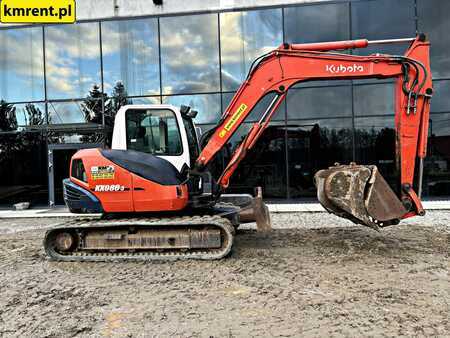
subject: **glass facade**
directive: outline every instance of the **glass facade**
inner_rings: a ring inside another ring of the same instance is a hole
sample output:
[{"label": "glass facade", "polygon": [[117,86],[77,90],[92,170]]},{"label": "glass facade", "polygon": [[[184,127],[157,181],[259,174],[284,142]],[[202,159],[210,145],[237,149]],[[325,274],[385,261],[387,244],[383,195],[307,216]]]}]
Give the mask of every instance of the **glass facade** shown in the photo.
[{"label": "glass facade", "polygon": [[114,95],[114,87],[120,81],[126,89],[126,95],[135,96],[159,95],[160,91],[160,78],[159,67],[155,67],[159,62],[158,23],[158,19],[133,19],[135,20],[109,21],[102,23],[101,27],[102,45],[104,89],[110,96]]},{"label": "glass facade", "polygon": [[218,18],[217,14],[200,14],[191,16],[164,17],[159,20],[160,24],[161,68],[161,89],[163,94],[191,94],[195,93],[216,92],[220,91],[220,81],[218,25]]},{"label": "glass facade", "polygon": [[[251,9],[183,15],[83,22],[71,25],[53,25],[0,28],[0,189],[0,204],[10,204],[28,198],[34,203],[48,204],[48,196],[60,203],[60,179],[68,173],[67,157],[80,147],[108,142],[115,114],[120,106],[133,103],[138,104],[169,103],[175,105],[189,105],[200,112],[194,121],[204,132],[214,126],[244,79],[254,58],[284,42],[295,43],[354,39],[358,38],[379,39],[412,37],[418,32],[426,32],[432,42],[431,57],[435,94],[432,101],[428,150],[429,155],[425,162],[424,195],[430,197],[450,196],[450,94],[449,21],[450,2],[446,0],[343,0]],[[251,192],[254,185],[261,185],[267,198],[314,198],[313,178],[315,171],[337,162],[346,163],[352,161],[377,164],[389,183],[394,185],[398,177],[395,167],[394,100],[394,83],[389,80],[359,80],[355,81],[317,81],[298,84],[290,90],[255,149],[251,151],[231,180],[230,192]],[[233,137],[219,162],[219,168],[250,128],[250,122],[258,119],[270,97],[265,97]],[[379,52],[402,54],[407,46],[401,44],[376,46],[368,49],[349,51],[356,54]],[[47,155],[51,149],[57,149],[53,158]]]}]

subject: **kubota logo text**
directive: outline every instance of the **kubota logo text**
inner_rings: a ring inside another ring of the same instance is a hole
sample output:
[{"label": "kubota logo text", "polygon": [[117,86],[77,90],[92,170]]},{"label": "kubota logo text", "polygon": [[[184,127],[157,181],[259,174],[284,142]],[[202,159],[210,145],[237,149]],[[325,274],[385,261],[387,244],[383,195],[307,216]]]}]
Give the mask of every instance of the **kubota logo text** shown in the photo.
[{"label": "kubota logo text", "polygon": [[345,65],[341,64],[339,65],[326,65],[326,71],[333,74],[340,73],[359,73],[364,72],[364,66],[355,64],[351,65]]}]

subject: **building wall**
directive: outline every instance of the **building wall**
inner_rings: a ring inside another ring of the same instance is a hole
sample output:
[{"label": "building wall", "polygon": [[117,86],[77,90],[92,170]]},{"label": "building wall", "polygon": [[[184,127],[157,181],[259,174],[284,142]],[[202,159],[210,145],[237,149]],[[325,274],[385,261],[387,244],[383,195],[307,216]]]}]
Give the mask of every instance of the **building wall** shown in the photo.
[{"label": "building wall", "polygon": [[[102,131],[107,130],[119,105],[125,103],[156,103],[187,104],[200,111],[195,121],[205,132],[215,124],[246,74],[252,61],[255,57],[285,41],[295,43],[363,38],[376,39],[412,37],[419,31],[427,32],[432,42],[432,65],[435,91],[430,122],[429,155],[425,168],[424,194],[428,196],[450,196],[450,154],[447,146],[450,133],[450,103],[448,92],[450,84],[448,17],[450,2],[441,0],[285,1],[281,2],[267,1],[194,1],[189,3],[166,0],[163,7],[156,7],[151,2],[137,1],[125,6],[125,1],[117,1],[116,14],[109,9],[112,1],[78,2],[79,18],[98,19],[71,25],[58,25],[0,28],[0,98],[6,101],[0,111],[15,116],[16,122],[0,115],[0,199],[1,204],[27,198],[44,201],[48,192],[47,179],[48,165],[44,151],[62,143],[79,145],[103,142]],[[311,198],[315,193],[312,178],[315,171],[337,162],[346,163],[350,161],[377,164],[392,186],[398,178],[394,163],[393,100],[393,83],[388,80],[359,80],[355,81],[319,81],[299,84],[293,87],[256,148],[232,179],[231,192],[250,192],[255,185],[263,186],[266,196],[274,198]],[[235,147],[264,108],[265,98],[233,138],[229,148]],[[358,54],[378,52],[402,54],[407,45],[388,45],[351,52]],[[61,171],[55,177],[64,177],[66,151],[59,161]],[[164,15],[131,18],[127,16],[160,14]],[[254,5],[269,7],[236,10]],[[39,131],[48,126],[49,134]],[[122,17],[111,19],[111,13]]]},{"label": "building wall", "polygon": [[156,5],[150,0],[99,0],[95,1],[89,0],[76,0],[77,10],[77,21],[140,16],[155,16],[187,14],[203,12],[214,12],[228,10],[236,10],[252,8],[271,7],[293,4],[295,5],[300,4],[317,3],[330,0],[193,0],[189,1],[177,0],[163,0],[163,5]]}]

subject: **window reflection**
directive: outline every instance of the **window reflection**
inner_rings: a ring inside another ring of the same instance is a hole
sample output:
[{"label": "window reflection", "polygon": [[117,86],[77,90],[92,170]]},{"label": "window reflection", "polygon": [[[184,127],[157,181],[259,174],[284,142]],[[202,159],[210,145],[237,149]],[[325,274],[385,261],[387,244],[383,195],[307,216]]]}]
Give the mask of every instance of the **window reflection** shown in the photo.
[{"label": "window reflection", "polygon": [[220,27],[222,74],[222,82],[223,90],[236,90],[245,78],[252,62],[257,57],[279,46],[282,42],[282,14],[281,9],[271,9],[267,10],[260,10],[240,12],[220,13]]},{"label": "window reflection", "polygon": [[197,124],[205,124],[216,123],[219,119],[221,115],[220,94],[204,94],[202,95],[187,95],[165,96],[162,98],[162,102],[166,104],[170,104],[179,107],[182,105],[186,105],[191,107],[193,109],[198,111],[198,114],[194,121]]},{"label": "window reflection", "polygon": [[450,75],[450,56],[448,52],[448,47],[450,44],[450,37],[449,33],[450,29],[450,23],[448,18],[450,11],[450,1],[446,0],[417,0],[418,26],[420,32],[425,32],[429,38],[432,46],[430,50],[431,60],[431,67],[434,78],[449,77]]},{"label": "window reflection", "polygon": [[[415,14],[415,7],[414,0],[379,0],[375,1],[370,1],[352,2],[351,7],[352,11],[351,15],[352,21],[352,39],[365,38],[371,40],[415,37],[416,33]],[[366,55],[376,53],[398,54],[403,55],[410,43],[393,44],[377,45],[362,49],[355,49],[353,54]]]},{"label": "window reflection", "polygon": [[431,102],[431,112],[441,113],[446,112],[450,112],[450,97],[448,93],[450,93],[450,81],[440,80],[442,81],[437,81],[433,82],[433,89],[434,93]]},{"label": "window reflection", "polygon": [[132,98],[128,98],[128,104],[159,104],[161,103],[160,98],[159,96],[155,96],[153,97],[142,97]]},{"label": "window reflection", "polygon": [[388,83],[386,84],[371,84],[354,86],[354,110],[355,116],[380,115],[392,115],[394,112],[394,83]]},{"label": "window reflection", "polygon": [[162,94],[195,93],[218,91],[220,90],[219,77],[218,23],[218,17],[215,13],[198,15],[170,17],[160,18],[161,50],[162,84]]},{"label": "window reflection", "polygon": [[349,40],[349,5],[345,3],[343,4],[322,4],[311,6],[288,7],[284,9],[285,19],[285,30],[286,42],[293,43],[300,43]]},{"label": "window reflection", "polygon": [[430,117],[429,131],[428,148],[428,154],[425,162],[423,191],[426,196],[450,196],[450,113],[446,114],[431,114]]},{"label": "window reflection", "polygon": [[46,149],[46,140],[44,135],[40,132],[26,132],[10,132],[8,133],[0,132],[0,204],[6,204],[11,205],[15,203],[27,201],[33,205],[40,204],[47,204],[48,192],[48,188],[47,184],[48,176]]},{"label": "window reflection", "polygon": [[45,125],[46,123],[45,103],[29,103],[27,104],[18,104],[14,105],[17,122],[19,129],[24,129],[28,130],[36,127]]},{"label": "window reflection", "polygon": [[363,164],[373,164],[377,166],[381,173],[388,183],[393,189],[398,190],[399,177],[399,173],[396,167],[395,142],[394,116],[373,117],[355,118],[355,128],[356,162]]},{"label": "window reflection", "polygon": [[7,30],[0,30],[0,99],[11,102],[22,102],[40,100],[44,99],[43,47],[42,40],[42,29],[37,26],[32,28],[18,28]]},{"label": "window reflection", "polygon": [[86,96],[93,84],[100,84],[100,58],[99,33],[98,22],[76,24],[52,26],[45,27],[46,51],[46,64],[48,95],[51,99],[74,98],[80,98]]},{"label": "window reflection", "polygon": [[[272,198],[286,198],[286,162],[285,139],[285,127],[284,122],[271,122],[255,145],[248,153],[230,180],[230,185],[229,192],[238,193],[254,193],[254,187],[261,186],[265,197]],[[248,133],[252,124],[247,123],[240,126],[229,142],[230,152],[234,151]],[[225,163],[228,163],[228,157],[225,157]]]},{"label": "window reflection", "polygon": [[[260,118],[269,106],[275,96],[274,93],[269,93],[263,97],[256,105],[246,119],[245,122],[252,122],[259,121]],[[272,117],[271,121],[284,121],[285,117],[285,99],[277,109]],[[223,93],[222,96],[222,112],[225,112],[228,106],[235,94],[236,93]]]},{"label": "window reflection", "polygon": [[349,163],[352,159],[352,147],[353,141],[352,122],[351,118],[343,118],[339,119],[324,119],[314,120],[288,121],[287,126],[289,182],[289,195],[291,198],[306,197],[316,197],[316,190],[313,179],[314,175],[317,171],[328,167],[336,162],[345,163]]},{"label": "window reflection", "polygon": [[104,67],[104,84],[106,92],[112,93],[113,88],[117,82],[122,82],[128,95],[144,95],[159,94],[159,62],[158,39],[158,30],[157,19],[140,19],[138,20],[131,20],[109,21],[102,23],[102,47]]},{"label": "window reflection", "polygon": [[288,119],[321,118],[344,116],[352,116],[351,93],[351,86],[340,86],[338,87],[319,87],[295,89],[289,90],[286,100]]},{"label": "window reflection", "polygon": [[9,132],[17,130],[18,126],[18,124],[16,112],[16,107],[12,104],[6,102],[2,100],[0,100],[0,132]]},{"label": "window reflection", "polygon": [[50,123],[54,124],[81,123],[91,122],[96,123],[101,123],[101,107],[102,105],[101,100],[91,100],[90,102],[80,101],[56,102],[48,102],[48,110]]}]

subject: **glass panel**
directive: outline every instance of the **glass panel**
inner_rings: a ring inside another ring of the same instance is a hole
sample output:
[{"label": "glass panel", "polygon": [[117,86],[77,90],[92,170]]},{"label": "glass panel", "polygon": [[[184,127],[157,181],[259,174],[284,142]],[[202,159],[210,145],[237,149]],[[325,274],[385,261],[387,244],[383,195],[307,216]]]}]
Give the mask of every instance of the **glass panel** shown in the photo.
[{"label": "glass panel", "polygon": [[0,30],[0,99],[11,102],[12,101],[22,102],[40,100],[44,100],[43,52],[42,33],[42,29],[38,27],[33,28],[25,28],[4,30]]},{"label": "glass panel", "polygon": [[446,77],[450,77],[450,61],[448,47],[450,44],[450,34],[449,36],[450,26],[449,16],[450,10],[450,1],[446,0],[417,0],[418,24],[419,31],[427,34],[431,42],[431,47],[430,51],[431,57],[431,67],[434,78]]},{"label": "glass panel", "polygon": [[46,146],[45,137],[39,132],[18,132],[16,133],[0,133],[0,204],[5,204],[10,205],[20,202],[31,202],[31,205],[40,205],[47,204],[48,200],[48,187],[47,183],[48,177]]},{"label": "glass panel", "polygon": [[[286,198],[286,163],[285,140],[285,127],[284,122],[271,122],[258,141],[252,149],[247,154],[245,158],[240,164],[230,181],[229,193],[254,193],[254,187],[261,186],[263,190],[263,195],[267,198]],[[240,144],[252,125],[247,123],[240,126],[237,131],[230,140],[228,146],[231,152]],[[224,162],[228,163],[229,157],[225,157]]]},{"label": "glass panel", "polygon": [[45,103],[12,104],[7,103],[4,101],[0,101],[0,131],[10,131],[26,129],[30,129],[31,126],[38,126],[46,124],[45,113]]},{"label": "glass panel", "polygon": [[443,81],[434,81],[433,86],[434,94],[431,100],[431,112],[450,112],[450,81],[446,81],[442,80]]},{"label": "glass panel", "polygon": [[[352,16],[352,39],[365,38],[370,40],[383,39],[407,38],[416,36],[415,9],[415,5],[414,0],[380,0],[376,1],[351,2]],[[376,45],[363,49],[358,49],[354,50],[354,54],[365,55],[374,53],[403,54],[410,43],[399,44]]]},{"label": "glass panel", "polygon": [[310,80],[303,82],[299,82],[292,87],[290,88],[303,88],[313,87],[334,86],[348,86],[352,84],[352,80]]},{"label": "glass panel", "polygon": [[285,19],[285,40],[289,43],[302,43],[347,40],[349,39],[349,5],[345,4],[328,4],[307,6],[289,7],[284,9]]},{"label": "glass panel", "polygon": [[46,51],[46,63],[48,95],[50,99],[77,98],[86,96],[93,84],[100,84],[100,64],[99,29],[98,23],[93,22],[91,23],[86,23],[45,27]]},{"label": "glass panel", "polygon": [[288,120],[291,119],[322,118],[343,116],[352,116],[351,91],[351,86],[341,86],[339,87],[323,87],[309,88],[293,89],[289,90],[286,101],[287,109],[287,114]]},{"label": "glass panel", "polygon": [[188,95],[166,96],[162,97],[162,102],[165,104],[170,104],[179,107],[182,105],[190,106],[192,110],[193,109],[198,111],[198,114],[194,121],[197,124],[202,124],[215,123],[219,120],[221,115],[220,102],[220,94],[202,94],[200,95]]},{"label": "glass panel", "polygon": [[430,114],[430,125],[428,144],[428,154],[425,162],[423,190],[425,196],[450,196],[450,114]]},{"label": "glass panel", "polygon": [[195,126],[198,127],[201,129],[201,133],[202,135],[204,134],[211,129],[215,127],[215,124],[199,124]]},{"label": "glass panel", "polygon": [[[332,41],[348,40],[350,35],[349,6],[345,3],[340,4],[324,4],[307,6],[289,7],[284,9],[285,41],[289,43],[302,43]],[[296,84],[293,88],[324,85],[350,84],[350,80],[343,80],[339,81],[333,80],[325,81],[310,81]]]},{"label": "glass panel", "polygon": [[158,28],[157,19],[141,19],[137,20],[130,20],[110,21],[102,22],[102,45],[104,69],[104,75],[105,91],[112,95],[113,89],[117,82],[121,82],[124,86],[125,96],[130,95],[146,95],[159,94],[159,65]]},{"label": "glass panel", "polygon": [[328,167],[336,162],[345,163],[349,163],[352,159],[352,146],[353,142],[352,123],[352,118],[336,119],[289,121],[287,125],[288,149],[289,185],[289,194],[291,198],[307,197],[311,198],[315,198],[316,194],[316,190],[313,179],[314,175],[317,171]]},{"label": "glass panel", "polygon": [[[253,122],[258,121],[269,105],[274,97],[274,93],[269,93],[261,99],[253,109],[251,113],[248,116],[245,121],[248,122]],[[274,121],[285,121],[285,104],[286,100],[284,100],[277,109],[273,116],[271,120]],[[226,110],[233,97],[236,93],[222,93],[222,113]]]},{"label": "glass panel", "polygon": [[62,144],[85,143],[91,143],[101,145],[106,141],[104,130],[91,131],[93,130],[83,130],[75,131],[71,128],[67,131],[61,130],[55,131],[51,130],[48,134],[48,140],[49,144]]},{"label": "glass panel", "polygon": [[78,149],[58,149],[53,151],[53,162],[54,182],[55,204],[58,205],[64,205],[63,192],[63,185],[62,181],[69,176],[70,168],[71,157],[76,153]]},{"label": "glass panel", "polygon": [[158,155],[174,156],[182,154],[182,147],[180,133],[178,123],[175,115],[173,111],[167,109],[161,110],[151,109],[153,110],[133,109],[126,112],[126,121],[127,149]]},{"label": "glass panel", "polygon": [[166,17],[160,19],[161,49],[162,83],[163,94],[190,93],[219,91],[220,87],[219,74],[218,17],[216,14],[205,14],[201,15]]},{"label": "glass panel", "polygon": [[354,108],[355,116],[380,115],[391,115],[395,113],[394,102],[394,83],[389,83],[387,84],[371,84],[354,86]]},{"label": "glass panel", "polygon": [[232,12],[220,14],[222,77],[222,82],[223,90],[236,90],[245,78],[247,74],[251,64],[255,58],[279,46],[282,42],[282,14],[281,9],[270,9],[268,10],[263,10],[239,12]]},{"label": "glass panel", "polygon": [[16,106],[15,108],[13,104],[10,104],[2,100],[0,102],[0,132],[5,132],[14,131],[18,129],[18,123],[16,111]]},{"label": "glass panel", "polygon": [[129,103],[127,104],[160,104],[160,97],[158,96],[156,97],[145,97],[131,98],[127,98],[127,99]]},{"label": "glass panel", "polygon": [[17,122],[19,128],[24,128],[26,129],[31,126],[38,126],[46,124],[45,113],[45,103],[30,103],[28,104],[18,104],[14,105]]},{"label": "glass panel", "polygon": [[390,116],[355,118],[355,129],[356,161],[357,163],[366,165],[371,164],[377,165],[380,172],[394,191],[397,191],[400,177],[396,167],[395,154],[395,140],[394,117],[393,115]]},{"label": "glass panel", "polygon": [[80,101],[58,102],[48,102],[48,111],[49,115],[50,123],[54,124],[67,123],[83,123],[88,122],[97,123],[101,123],[101,100],[89,100]]}]

